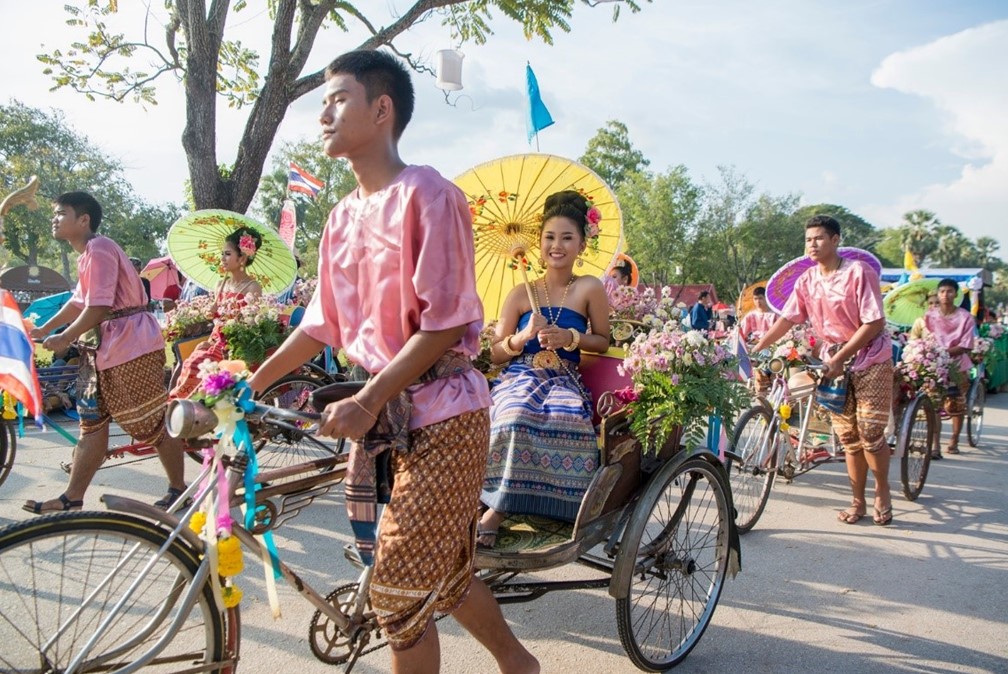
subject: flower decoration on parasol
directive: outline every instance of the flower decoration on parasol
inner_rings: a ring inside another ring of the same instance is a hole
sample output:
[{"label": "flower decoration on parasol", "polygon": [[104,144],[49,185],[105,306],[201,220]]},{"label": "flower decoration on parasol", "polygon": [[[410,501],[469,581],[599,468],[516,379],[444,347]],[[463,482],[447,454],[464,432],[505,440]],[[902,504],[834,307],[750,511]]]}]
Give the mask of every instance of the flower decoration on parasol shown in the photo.
[{"label": "flower decoration on parasol", "polygon": [[[793,292],[796,281],[805,271],[817,264],[807,256],[802,256],[794,259],[787,263],[772,275],[766,286],[766,294],[767,302],[773,310],[780,312]],[[880,274],[882,266],[877,257],[865,250],[853,247],[839,247],[836,252],[844,259],[859,261],[866,263],[873,268],[876,274]]]},{"label": "flower decoration on parasol", "polygon": [[624,246],[621,212],[615,195],[605,183],[590,169],[571,160],[548,154],[525,154],[499,158],[472,168],[456,178],[454,182],[465,193],[473,219],[477,289],[482,300],[487,321],[496,318],[509,291],[520,283],[527,282],[529,273],[538,278],[544,271],[538,266],[540,229],[545,200],[551,194],[565,190],[575,190],[584,195],[602,218],[595,224],[599,234],[588,239],[588,246],[582,255],[583,265],[574,269],[577,274],[605,275]]},{"label": "flower decoration on parasol", "polygon": [[227,236],[242,226],[256,230],[262,238],[262,244],[247,271],[262,287],[263,293],[268,295],[280,293],[290,286],[296,277],[297,265],[293,254],[275,231],[247,216],[227,210],[211,209],[196,211],[182,217],[173,224],[167,235],[168,250],[171,258],[183,274],[204,289],[212,291],[223,277],[220,265],[220,254]]},{"label": "flower decoration on parasol", "polygon": [[174,287],[179,289],[182,284],[180,274],[176,265],[170,256],[165,256],[158,258],[151,259],[141,271],[140,276],[150,281],[151,300],[166,300],[166,291]]},{"label": "flower decoration on parasol", "polygon": [[[888,322],[893,325],[901,327],[909,327],[928,310],[927,299],[929,295],[936,294],[940,279],[922,279],[897,286],[883,297],[883,308]],[[954,303],[958,306],[963,297],[963,292],[960,287]]]}]

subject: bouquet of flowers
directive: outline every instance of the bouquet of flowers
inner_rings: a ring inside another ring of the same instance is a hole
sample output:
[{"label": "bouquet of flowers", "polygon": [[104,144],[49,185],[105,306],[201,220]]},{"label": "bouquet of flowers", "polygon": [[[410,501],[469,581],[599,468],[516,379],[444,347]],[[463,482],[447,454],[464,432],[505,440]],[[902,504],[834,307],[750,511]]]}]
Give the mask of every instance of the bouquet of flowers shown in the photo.
[{"label": "bouquet of flowers", "polygon": [[299,279],[294,283],[293,298],[294,304],[307,307],[315,291],[318,282],[317,278],[306,278],[304,279]]},{"label": "bouquet of flowers", "polygon": [[1005,328],[1003,324],[994,322],[996,323],[983,323],[979,328],[981,335],[992,340],[996,340],[1004,334]]},{"label": "bouquet of flowers", "polygon": [[273,300],[259,296],[228,301],[218,305],[217,317],[222,323],[221,332],[226,340],[228,353],[231,358],[239,359],[251,364],[258,364],[264,361],[269,350],[278,346],[287,335],[279,319],[283,307]]},{"label": "bouquet of flowers", "polygon": [[749,405],[749,395],[744,385],[739,381],[737,360],[730,351],[700,331],[683,332],[677,320],[666,322],[661,329],[637,336],[629,347],[619,372],[630,376],[633,382],[630,421],[632,430],[649,452],[652,447],[659,447],[681,426],[687,446],[701,444],[704,439],[709,415],[720,417],[726,427],[730,428],[737,413]]},{"label": "bouquet of flowers", "polygon": [[816,342],[812,330],[796,324],[790,331],[786,338],[776,343],[773,348],[773,357],[778,357],[787,361],[789,365],[802,366],[806,360],[813,355],[813,348]]},{"label": "bouquet of flowers", "polygon": [[200,363],[198,367],[199,386],[190,397],[209,408],[213,407],[222,400],[227,400],[234,395],[234,390],[238,383],[245,380],[250,375],[249,368],[243,360],[227,360],[219,361],[207,360]]},{"label": "bouquet of flowers", "polygon": [[179,301],[173,310],[166,314],[163,332],[166,340],[172,341],[209,333],[212,328],[212,321],[211,310],[213,303],[213,298],[208,295],[200,295],[188,301]]},{"label": "bouquet of flowers", "polygon": [[680,312],[672,296],[672,288],[663,285],[657,294],[651,286],[640,289],[624,286],[616,289],[610,296],[610,319],[613,323],[611,341],[615,344],[627,343],[635,334],[643,334],[660,329],[670,321],[678,321]]},{"label": "bouquet of flowers", "polygon": [[974,345],[972,350],[969,355],[974,364],[979,364],[984,361],[990,355],[994,340],[990,338],[978,337],[974,341]]},{"label": "bouquet of flowers", "polygon": [[949,383],[949,372],[952,362],[947,352],[932,335],[908,342],[902,352],[901,360],[896,367],[896,373],[902,389],[906,392],[914,394],[923,389],[934,401],[939,401],[944,395]]}]

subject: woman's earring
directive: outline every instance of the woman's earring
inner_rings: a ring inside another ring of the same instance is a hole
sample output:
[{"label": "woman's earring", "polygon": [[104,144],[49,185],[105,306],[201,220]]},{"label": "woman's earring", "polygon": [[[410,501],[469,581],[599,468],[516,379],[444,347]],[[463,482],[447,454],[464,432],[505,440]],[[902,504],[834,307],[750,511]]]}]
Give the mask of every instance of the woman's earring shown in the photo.
[{"label": "woman's earring", "polygon": [[584,265],[584,261],[582,257],[578,256],[577,261],[577,265],[578,267],[582,267]]},{"label": "woman's earring", "polygon": [[545,268],[546,264],[544,259],[540,256],[538,260],[538,263],[540,267]]}]

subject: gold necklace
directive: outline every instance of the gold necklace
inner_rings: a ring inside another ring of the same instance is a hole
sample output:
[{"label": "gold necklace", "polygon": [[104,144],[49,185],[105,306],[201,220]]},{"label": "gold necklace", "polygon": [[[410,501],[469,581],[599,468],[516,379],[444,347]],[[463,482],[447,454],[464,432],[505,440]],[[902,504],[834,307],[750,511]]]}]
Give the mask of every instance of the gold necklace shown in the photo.
[{"label": "gold necklace", "polygon": [[[558,369],[562,364],[560,357],[556,354],[555,350],[545,349],[538,352],[533,356],[532,363],[534,368],[549,369]],[[542,307],[537,307],[542,314],[547,317],[548,324],[552,320],[551,324],[556,325],[564,307],[569,289],[576,277],[572,274],[565,288],[561,303],[554,319],[550,302],[546,278],[543,279],[544,292],[548,309],[548,314],[543,312]],[[536,298],[538,301],[538,288],[536,285]]]}]

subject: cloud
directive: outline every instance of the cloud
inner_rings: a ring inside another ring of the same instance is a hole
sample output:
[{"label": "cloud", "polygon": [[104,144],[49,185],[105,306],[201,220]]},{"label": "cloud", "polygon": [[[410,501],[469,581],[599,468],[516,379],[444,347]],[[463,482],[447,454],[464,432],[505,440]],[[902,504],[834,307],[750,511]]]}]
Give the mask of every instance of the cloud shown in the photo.
[{"label": "cloud", "polygon": [[865,209],[868,216],[880,225],[894,226],[906,211],[921,208],[933,211],[947,224],[955,225],[969,237],[992,236],[1003,241],[1004,215],[1008,210],[1008,85],[1008,21],[997,21],[959,32],[918,47],[892,54],[884,59],[871,78],[872,85],[927,99],[944,115],[944,139],[950,152],[962,166],[959,174],[952,182],[930,184],[885,204],[874,205]]}]

